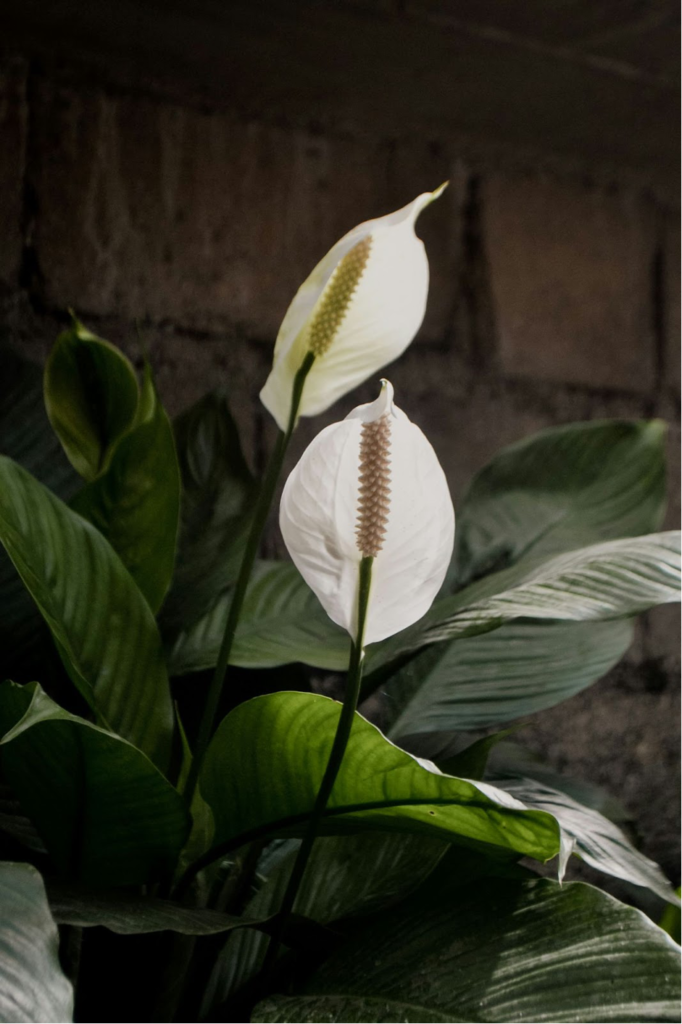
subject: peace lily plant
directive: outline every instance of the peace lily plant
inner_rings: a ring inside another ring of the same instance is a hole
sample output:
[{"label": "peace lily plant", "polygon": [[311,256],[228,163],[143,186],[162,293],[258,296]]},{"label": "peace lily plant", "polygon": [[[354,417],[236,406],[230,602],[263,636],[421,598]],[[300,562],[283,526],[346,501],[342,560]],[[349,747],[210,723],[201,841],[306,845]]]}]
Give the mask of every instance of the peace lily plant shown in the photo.
[{"label": "peace lily plant", "polygon": [[[378,372],[403,352],[421,325],[427,298],[428,262],[414,222],[440,189],[387,216],[359,225],[336,244],[300,288],[284,319],[261,398],[280,429],[264,479],[252,479],[224,393],[211,394],[171,424],[146,365],[140,378],[124,354],[75,320],[56,340],[43,374],[6,351],[0,381],[0,542],[0,628],[6,681],[0,685],[0,891],[0,1022],[31,1021],[679,1021],[679,902],[666,875],[633,844],[622,826],[627,813],[600,789],[555,773],[523,747],[523,720],[582,691],[617,663],[631,642],[633,616],[654,605],[679,600],[679,534],[659,531],[665,502],[664,427],[660,422],[600,421],[552,428],[504,450],[474,477],[455,518],[444,473],[427,438],[395,403],[393,388]],[[313,416],[368,378],[379,396],[317,434],[283,485],[279,526],[291,560],[259,560],[261,538],[298,416]],[[561,880],[578,858],[593,868],[594,885]],[[614,879],[626,904],[607,894]]]}]

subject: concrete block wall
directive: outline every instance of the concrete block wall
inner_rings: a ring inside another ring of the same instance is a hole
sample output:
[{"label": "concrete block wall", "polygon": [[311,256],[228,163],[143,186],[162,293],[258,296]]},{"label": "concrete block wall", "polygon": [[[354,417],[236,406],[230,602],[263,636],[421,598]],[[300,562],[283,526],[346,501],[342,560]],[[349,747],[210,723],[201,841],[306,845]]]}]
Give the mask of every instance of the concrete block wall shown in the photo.
[{"label": "concrete block wall", "polygon": [[[679,516],[679,227],[673,203],[608,171],[501,156],[498,147],[472,153],[456,135],[425,138],[286,121],[207,106],[83,74],[78,67],[8,53],[0,61],[0,329],[4,339],[41,361],[71,306],[90,327],[139,358],[137,323],[168,409],[175,414],[216,385],[227,388],[252,466],[262,468],[274,431],[256,396],[267,374],[276,330],[296,287],[335,240],[360,220],[390,211],[449,178],[450,189],[418,222],[431,261],[432,287],[424,328],[404,357],[389,371],[401,404],[430,437],[448,475],[456,503],[470,478],[500,447],[550,424],[593,418],[661,416],[670,423],[671,504],[666,526],[676,526]],[[528,739],[560,767],[608,785],[651,831],[644,847],[674,875],[677,870],[679,620],[669,608],[646,617],[624,667],[560,709],[536,716]],[[318,430],[373,394],[368,384],[320,419],[303,422],[294,442],[293,460]]]}]

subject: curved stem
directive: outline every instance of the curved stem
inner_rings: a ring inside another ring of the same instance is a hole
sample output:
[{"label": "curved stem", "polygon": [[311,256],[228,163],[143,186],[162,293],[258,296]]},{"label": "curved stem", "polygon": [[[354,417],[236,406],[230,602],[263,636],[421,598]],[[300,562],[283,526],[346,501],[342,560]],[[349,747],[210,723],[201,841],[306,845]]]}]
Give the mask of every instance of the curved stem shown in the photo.
[{"label": "curved stem", "polygon": [[319,826],[343,760],[350,735],[360,693],[364,658],[363,642],[370,591],[373,557],[364,557],[360,563],[358,594],[358,621],[356,638],[352,645],[344,701],[332,747],[324,774],[304,837],[298,851],[278,915],[277,923],[273,931],[263,966],[263,977],[266,986],[281,944],[283,934],[294,906],[310,857]]},{"label": "curved stem", "polygon": [[197,737],[194,756],[183,792],[186,804],[190,809],[203,762],[213,731],[214,724],[240,615],[252,571],[290,439],[295,427],[305,380],[313,364],[315,355],[308,352],[294,379],[291,408],[287,430],[279,432],[255,505],[251,526],[229,608],[218,659],[210,685]]}]

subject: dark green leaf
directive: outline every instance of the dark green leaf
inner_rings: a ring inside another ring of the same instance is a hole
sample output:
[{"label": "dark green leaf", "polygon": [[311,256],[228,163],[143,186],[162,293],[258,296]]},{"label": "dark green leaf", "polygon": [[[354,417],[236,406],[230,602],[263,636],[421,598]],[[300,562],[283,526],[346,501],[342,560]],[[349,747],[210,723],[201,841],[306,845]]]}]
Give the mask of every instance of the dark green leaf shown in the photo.
[{"label": "dark green leaf", "polygon": [[74,318],[73,326],[58,337],[46,363],[44,383],[45,404],[51,424],[74,468],[87,480],[93,480],[107,469],[117,443],[132,427],[137,412],[139,391],[134,368],[119,350],[90,332]]},{"label": "dark green leaf", "polygon": [[446,774],[470,779],[479,780],[484,778],[487,763],[492,750],[507,737],[516,730],[508,729],[481,738],[444,758],[437,759],[437,767]]},{"label": "dark green leaf", "polygon": [[[371,724],[356,714],[346,754],[321,823],[321,831],[330,834],[368,830],[413,832],[478,846],[526,854],[544,861],[558,853],[558,828],[551,816],[527,811],[521,805],[482,783],[476,784],[440,774],[393,745]],[[300,835],[310,814],[327,762],[342,705],[323,696],[292,692],[281,692],[253,699],[239,706],[222,722],[209,748],[200,783],[202,793],[212,807],[216,825],[215,845],[241,844],[244,836],[277,833]]]},{"label": "dark green leaf", "polygon": [[4,774],[18,796],[25,811],[37,827],[60,874],[94,885],[123,885],[143,883],[150,878],[171,874],[189,831],[189,817],[179,794],[144,754],[124,740],[66,712],[53,702],[36,683],[22,687],[6,682],[0,686],[0,754]]},{"label": "dark green leaf", "polygon": [[[0,383],[0,451],[20,464],[64,500],[68,501],[80,485],[80,480],[68,461],[47,417],[43,397],[43,375],[40,367],[21,358],[10,350],[2,347],[0,353],[2,368]],[[38,654],[39,639],[47,633],[37,610],[7,554],[0,548],[0,645],[6,670],[23,671],[26,660],[33,662]],[[25,669],[30,676],[33,667],[29,666]]]},{"label": "dark green leaf", "polygon": [[425,645],[488,632],[518,618],[566,621],[600,621],[630,616],[656,605],[680,600],[680,531],[669,532],[606,542],[555,556],[546,560],[525,559],[512,567],[484,578],[454,595],[436,601],[429,612],[416,624],[370,651],[367,670],[375,672],[392,661]]},{"label": "dark green leaf", "polygon": [[490,633],[427,647],[393,676],[386,685],[387,723],[391,737],[442,730],[476,730],[520,718],[560,703],[595,682],[619,661],[631,642],[632,626],[626,619],[602,622],[514,622]]},{"label": "dark green leaf", "polygon": [[173,712],[159,634],[151,611],[122,562],[100,533],[8,458],[0,457],[0,539],[50,628],[69,676],[105,725],[131,741],[165,769],[169,755],[173,723]]},{"label": "dark green leaf", "polygon": [[175,576],[162,613],[163,629],[173,636],[179,627],[188,627],[210,611],[215,602],[235,581],[241,560],[255,485],[243,455],[237,430],[224,393],[216,392],[207,395],[175,421],[175,437],[182,479],[182,521]]},{"label": "dark green leaf", "polygon": [[[263,561],[256,564],[242,609],[230,661],[233,665],[251,668],[266,668],[294,662],[299,662],[330,670],[347,669],[350,650],[349,635],[329,619],[316,598],[293,565],[289,563]],[[180,632],[169,655],[169,666],[172,676],[212,667],[216,664],[232,594],[226,594],[216,603],[210,612],[188,629]]]},{"label": "dark green leaf", "polygon": [[653,532],[661,528],[665,499],[665,425],[662,421],[636,422],[614,420],[570,424],[550,428],[500,451],[474,478],[458,512],[455,560],[455,578],[460,585],[495,569],[500,569],[528,555],[543,558],[603,541]]},{"label": "dark green leaf", "polygon": [[[681,939],[681,917],[680,906],[675,906],[669,905],[666,908],[660,922],[660,926],[679,946]],[[681,894],[679,885],[676,892],[678,900]]]},{"label": "dark green leaf", "polygon": [[29,864],[2,862],[0,866],[0,904],[2,908],[2,919],[0,925],[0,1021],[4,1024],[15,1024],[19,1022],[71,1022],[73,1018],[73,989],[61,970],[58,954],[59,940],[58,931],[49,909],[42,879],[37,870]]},{"label": "dark green leaf", "polygon": [[[448,847],[443,841],[422,836],[365,833],[356,835],[325,837],[316,840],[295,905],[297,913],[322,924],[353,915],[366,914],[396,901],[415,889],[434,868]],[[268,943],[267,937],[254,929],[243,929],[229,938],[216,963],[204,996],[202,1012],[206,1013],[229,997],[257,973],[261,966]],[[246,916],[260,918],[275,914],[280,908],[296,854],[297,843],[289,841],[271,866],[259,866],[259,873],[267,873],[267,880],[246,907]]]},{"label": "dark green leaf", "polygon": [[575,842],[575,851],[584,861],[597,870],[651,890],[663,899],[673,903],[678,901],[670,883],[658,866],[633,847],[620,828],[597,811],[582,805],[565,793],[532,779],[522,778],[500,778],[494,780],[495,784],[509,792],[528,806],[547,811],[555,817],[569,838]]},{"label": "dark green leaf", "polygon": [[180,477],[171,425],[156,393],[148,367],[145,374],[136,424],[116,446],[107,470],[78,494],[72,503],[72,508],[95,525],[116,551],[154,612],[158,611],[170,584],[173,572],[180,506]]},{"label": "dark green leaf", "polygon": [[246,927],[255,928],[262,922],[257,919],[248,919],[205,908],[187,906],[147,896],[133,896],[116,891],[98,890],[53,884],[48,886],[48,897],[51,911],[56,923],[84,927],[101,926],[119,934],[144,934],[165,931],[170,931],[186,935],[211,935]]},{"label": "dark green leaf", "polygon": [[357,997],[351,996],[277,996],[260,1004],[251,1018],[252,1024],[260,1024],[297,1021],[301,1024],[317,1024],[321,1021],[365,1024],[370,1021],[380,1024],[422,1024],[426,1021],[436,1024],[462,1024],[463,1018],[440,1014],[429,1008],[411,1005],[403,1001],[374,998],[370,995]]},{"label": "dark green leaf", "polygon": [[[543,879],[525,882],[488,879],[485,884],[458,892],[454,901],[437,894],[429,902],[417,896],[352,937],[309,981],[303,996],[337,996],[339,1016],[324,1017],[328,1021],[346,1021],[344,999],[353,999],[353,1012],[360,1015],[358,1001],[367,998],[365,1020],[375,1020],[377,1000],[396,1005],[395,1019],[381,1008],[379,1019],[431,1021],[515,1022],[624,1022],[674,1022],[679,1020],[679,948],[641,913],[580,882],[563,885]],[[310,1012],[309,1005],[273,999],[256,1010],[253,1020],[299,1022]]]}]

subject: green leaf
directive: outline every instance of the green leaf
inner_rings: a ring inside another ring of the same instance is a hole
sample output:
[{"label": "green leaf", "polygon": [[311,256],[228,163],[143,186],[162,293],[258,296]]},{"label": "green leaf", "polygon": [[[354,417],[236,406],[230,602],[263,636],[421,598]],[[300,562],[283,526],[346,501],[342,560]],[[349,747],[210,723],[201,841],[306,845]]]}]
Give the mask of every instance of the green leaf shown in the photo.
[{"label": "green leaf", "polygon": [[524,557],[546,557],[603,541],[655,532],[661,528],[665,501],[665,425],[662,421],[640,422],[609,420],[556,426],[503,449],[473,480],[458,512],[454,575],[460,586],[494,569],[500,569]]},{"label": "green leaf", "polygon": [[656,605],[680,600],[680,531],[669,531],[651,535],[606,542],[559,555],[546,560],[525,559],[512,567],[484,578],[452,596],[438,600],[418,623],[370,650],[367,671],[375,672],[399,657],[424,645],[488,632],[518,618],[567,621],[600,621],[630,616]]},{"label": "green leaf", "polygon": [[[666,907],[660,922],[660,926],[679,946],[681,939],[681,920],[680,905],[674,906],[670,905]],[[676,892],[679,901],[681,893],[679,885]]]},{"label": "green leaf", "polygon": [[496,746],[516,730],[511,728],[482,737],[443,758],[437,759],[437,767],[446,774],[476,780],[483,779],[490,754]]},{"label": "green leaf", "polygon": [[[242,609],[230,661],[233,665],[250,668],[267,668],[294,662],[300,662],[329,670],[347,669],[350,650],[350,639],[347,633],[329,619],[315,596],[291,563],[262,561],[256,564]],[[172,676],[212,667],[216,664],[231,596],[227,593],[214,606],[210,612],[191,627],[179,633],[169,656],[169,666]]]},{"label": "green leaf", "polygon": [[[550,815],[526,811],[522,806],[488,786],[448,777],[432,770],[389,742],[374,726],[356,714],[346,754],[321,823],[321,832],[331,834],[369,830],[419,833],[485,848],[525,854],[544,861],[558,853],[558,827]],[[239,706],[222,721],[209,747],[200,782],[202,793],[212,807],[215,821],[215,846],[228,847],[268,833],[300,835],[306,826],[325,770],[342,705],[323,696],[283,691],[253,699]]]},{"label": "green leaf", "polygon": [[54,884],[49,884],[48,895],[51,912],[57,923],[81,927],[102,926],[115,933],[127,935],[170,931],[186,935],[214,935],[245,927],[256,928],[262,923],[259,919],[245,918],[200,907],[191,907],[151,897],[125,894],[118,891],[100,890]]},{"label": "green leaf", "polygon": [[175,575],[162,614],[163,630],[173,636],[179,628],[189,626],[210,611],[215,602],[236,580],[248,528],[255,484],[243,455],[236,426],[230,412],[227,399],[221,391],[207,395],[175,421],[174,430],[182,481],[181,529]]},{"label": "green leaf", "polygon": [[386,684],[386,723],[391,737],[442,730],[476,730],[523,717],[560,703],[595,682],[618,662],[632,641],[632,626],[626,619],[602,622],[514,622],[490,633],[427,647],[401,669]]},{"label": "green leaf", "polygon": [[2,920],[0,924],[0,1021],[7,1024],[50,1021],[69,1022],[73,1021],[73,989],[61,970],[58,956],[59,938],[57,927],[50,913],[41,876],[35,868],[28,864],[2,862],[0,866],[0,904],[2,908]]},{"label": "green leaf", "polygon": [[357,997],[349,996],[280,996],[260,1003],[251,1017],[252,1024],[264,1024],[268,1022],[298,1022],[302,1024],[317,1024],[321,1021],[329,1022],[338,1021],[347,1024],[365,1024],[370,1021],[380,1024],[423,1024],[427,1020],[436,1024],[466,1024],[463,1018],[440,1014],[429,1008],[411,1005],[403,1001],[374,998],[370,995]]},{"label": "green leaf", "polygon": [[111,544],[132,576],[155,613],[160,607],[172,579],[178,530],[180,501],[180,477],[171,424],[156,393],[149,369],[146,369],[136,424],[116,446],[106,472],[84,488],[72,502],[72,508],[95,525]]},{"label": "green leaf", "polygon": [[525,804],[550,813],[559,821],[562,829],[575,844],[575,852],[593,868],[636,885],[646,887],[663,899],[673,903],[679,902],[669,881],[656,863],[650,860],[632,846],[620,828],[597,811],[581,804],[565,793],[529,778],[494,778],[494,784],[510,793]]},{"label": "green leaf", "polygon": [[[44,406],[42,368],[16,355],[11,349],[0,345],[0,360],[3,372],[0,382],[0,445],[3,453],[21,465],[64,500],[68,501],[80,485],[80,479],[66,458],[62,448],[50,425]],[[13,672],[23,670],[26,659],[33,663],[39,655],[39,636],[46,631],[39,614],[7,554],[0,548],[0,647],[6,669]],[[29,665],[27,678],[32,674]]]},{"label": "green leaf", "polygon": [[[378,833],[364,833],[356,835],[325,837],[316,840],[295,904],[295,912],[324,925],[343,917],[366,914],[399,900],[417,887],[435,867],[448,847],[444,841],[427,837]],[[216,962],[204,996],[201,1014],[207,1014],[245,984],[261,968],[268,942],[267,936],[254,929],[242,929],[229,937]],[[279,911],[296,855],[297,843],[289,841],[271,867],[259,865],[259,874],[267,873],[267,880],[247,905],[245,915],[264,919]]]},{"label": "green leaf", "polygon": [[429,642],[488,630],[518,617],[576,621],[601,620],[633,615],[655,605],[680,600],[680,531],[670,531],[638,538],[629,538],[606,542],[566,553],[540,562],[526,562],[474,584],[453,597],[441,600],[428,617],[427,637]]},{"label": "green leaf", "polygon": [[[361,1020],[359,1000],[366,1001],[365,1020],[515,1022],[633,1022],[673,1022],[679,1020],[679,948],[641,913],[582,883],[560,884],[544,879],[522,882],[488,879],[485,884],[456,892],[453,900],[438,892],[429,902],[419,895],[351,937],[308,982],[302,996],[335,996],[338,1016],[317,1017],[329,1021],[347,1021],[345,999],[352,1000],[351,1011]],[[310,1004],[274,998],[257,1008],[252,1021],[297,1021],[312,1019]],[[324,1004],[333,1014],[334,1003]]]},{"label": "green leaf", "polygon": [[127,738],[165,769],[169,756],[173,724],[173,712],[159,634],[151,611],[122,562],[101,534],[12,461],[0,456],[0,539],[50,628],[68,674],[99,717],[101,723]]},{"label": "green leaf", "polygon": [[143,753],[124,740],[58,707],[36,683],[21,687],[9,682],[0,685],[0,750],[3,772],[21,801],[22,806],[36,826],[59,873],[92,885],[125,885],[141,883],[171,874],[191,825],[181,796]]},{"label": "green leaf", "polygon": [[87,480],[94,480],[107,469],[117,443],[133,427],[138,405],[139,389],[134,369],[125,356],[115,347],[91,333],[74,318],[73,326],[59,335],[46,363],[44,382],[45,403],[49,419],[70,461],[79,474]]}]

